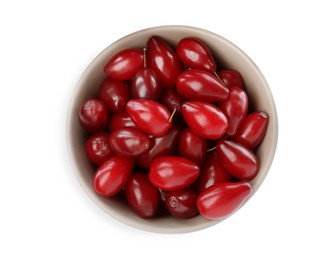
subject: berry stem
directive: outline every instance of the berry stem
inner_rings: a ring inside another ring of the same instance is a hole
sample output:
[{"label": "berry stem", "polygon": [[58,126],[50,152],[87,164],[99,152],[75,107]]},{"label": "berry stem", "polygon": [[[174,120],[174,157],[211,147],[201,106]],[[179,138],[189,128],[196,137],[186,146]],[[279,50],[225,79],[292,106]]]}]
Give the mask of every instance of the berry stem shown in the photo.
[{"label": "berry stem", "polygon": [[175,107],[168,121],[171,122],[172,122],[172,119],[176,112],[176,108]]},{"label": "berry stem", "polygon": [[146,52],[147,50],[144,46],[143,51],[143,60],[144,68],[146,68],[147,67],[146,62]]},{"label": "berry stem", "polygon": [[218,80],[224,83],[217,73],[216,72],[212,73],[218,78]]},{"label": "berry stem", "polygon": [[215,146],[206,150],[208,151],[206,152],[210,152],[216,149],[217,146]]}]

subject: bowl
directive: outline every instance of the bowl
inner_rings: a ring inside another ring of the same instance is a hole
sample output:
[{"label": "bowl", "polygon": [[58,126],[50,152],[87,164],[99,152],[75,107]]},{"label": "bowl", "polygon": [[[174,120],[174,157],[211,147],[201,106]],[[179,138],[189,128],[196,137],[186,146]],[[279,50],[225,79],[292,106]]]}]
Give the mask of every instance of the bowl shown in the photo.
[{"label": "bowl", "polygon": [[78,111],[81,104],[85,99],[96,96],[99,85],[105,77],[103,67],[112,56],[121,50],[132,47],[143,47],[151,35],[159,35],[175,46],[180,38],[191,36],[197,37],[204,41],[210,48],[217,61],[218,68],[236,69],[241,73],[250,102],[255,110],[265,111],[269,116],[269,122],[265,138],[257,149],[256,154],[260,162],[260,169],[256,177],[250,181],[253,190],[252,197],[256,192],[268,173],[274,157],[278,138],[278,121],[276,109],[272,94],[265,78],[257,66],[241,49],[225,38],[215,33],[199,28],[187,26],[172,25],[170,26],[161,26],[144,29],[130,34],[116,41],[103,50],[88,66],[80,78],[74,90],[68,109],[66,131],[69,156],[76,176],[82,187],[91,199],[102,209],[112,217],[132,227],[147,231],[161,233],[186,233],[211,227],[224,220],[208,220],[198,216],[188,219],[179,219],[167,216],[154,219],[144,219],[135,214],[124,202],[115,198],[108,199],[97,194],[94,190],[92,184],[94,173],[94,168],[86,158],[84,147],[87,135],[80,125],[78,118]]}]

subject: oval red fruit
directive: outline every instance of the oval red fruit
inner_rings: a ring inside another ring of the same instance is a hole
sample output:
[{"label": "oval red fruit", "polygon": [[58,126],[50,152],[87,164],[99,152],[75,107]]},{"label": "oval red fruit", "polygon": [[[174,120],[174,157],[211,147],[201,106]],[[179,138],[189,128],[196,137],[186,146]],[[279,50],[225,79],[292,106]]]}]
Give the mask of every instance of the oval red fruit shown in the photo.
[{"label": "oval red fruit", "polygon": [[185,100],[175,89],[165,89],[167,90],[163,91],[161,102],[171,113],[175,110],[175,112],[174,116],[180,116],[181,114],[180,110],[182,105]]},{"label": "oval red fruit", "polygon": [[210,50],[206,44],[198,38],[192,37],[181,38],[176,47],[176,52],[181,61],[187,66],[193,69],[201,69],[213,73],[216,71],[216,64],[214,60],[213,56]]},{"label": "oval red fruit", "polygon": [[131,175],[125,187],[125,193],[127,201],[129,205],[137,214],[143,218],[153,218],[156,214],[160,199],[160,193],[158,189],[150,182],[147,176],[143,173],[138,172]]},{"label": "oval red fruit", "polygon": [[112,150],[115,154],[130,157],[137,157],[142,154],[146,153],[149,149],[150,145],[150,140],[148,136],[142,131],[136,128],[130,127],[126,127],[124,128],[120,128],[113,131],[110,135],[110,146]]},{"label": "oval red fruit", "polygon": [[234,87],[243,88],[243,82],[241,74],[236,70],[226,70],[225,69],[218,71],[217,74],[219,77],[224,83],[226,87],[230,89],[230,88]]},{"label": "oval red fruit", "polygon": [[148,66],[156,71],[158,75],[162,82],[163,87],[168,88],[174,88],[176,84],[176,80],[179,75],[183,70],[181,63],[175,52],[171,46],[162,38],[158,36],[152,36],[147,43],[147,58]]},{"label": "oval red fruit", "polygon": [[162,105],[152,100],[146,99],[131,99],[126,106],[126,110],[129,115],[136,126],[143,131],[156,137],[165,135],[168,131],[172,124],[171,117],[171,113]]},{"label": "oval red fruit", "polygon": [[267,113],[259,111],[253,113],[246,116],[239,128],[239,129],[233,139],[233,141],[238,142],[244,145],[250,149],[253,149],[262,142],[266,132],[269,120],[269,117]]},{"label": "oval red fruit", "polygon": [[99,99],[103,101],[111,112],[121,112],[126,104],[130,97],[130,89],[126,83],[122,81],[106,78],[101,84],[99,88],[98,95]]},{"label": "oval red fruit", "polygon": [[212,74],[206,71],[201,70],[197,69],[193,69],[183,72],[177,79],[176,85],[178,93],[185,98],[189,100],[197,101],[214,102],[218,102],[224,100],[228,97],[229,89],[224,85],[225,84]]},{"label": "oval red fruit", "polygon": [[139,70],[135,76],[132,81],[131,90],[131,97],[134,99],[144,98],[151,99],[155,101],[159,101],[161,96],[162,90],[162,85],[159,78],[158,74],[151,68],[144,67]]},{"label": "oval red fruit", "polygon": [[180,156],[201,165],[205,159],[207,152],[207,143],[206,139],[201,136],[197,134],[189,128],[185,128],[181,133],[178,142],[178,150],[179,156]]},{"label": "oval red fruit", "polygon": [[197,193],[196,191],[188,187],[183,189],[175,191],[169,191],[166,197],[165,204],[166,208],[171,215],[178,218],[190,218],[195,216],[198,214],[198,210],[196,205]]},{"label": "oval red fruit", "polygon": [[195,181],[199,174],[200,168],[198,165],[191,161],[180,157],[174,156],[164,156],[156,159],[152,162],[150,166],[149,177],[150,181],[157,187],[163,190],[170,191],[174,190],[178,190],[186,187]]},{"label": "oval red fruit", "polygon": [[217,148],[216,148],[220,156],[223,165],[229,173],[240,180],[244,180],[245,181],[253,179],[257,174],[259,170],[259,162],[255,154],[250,150],[246,147],[238,143],[231,141],[222,139],[218,143]]},{"label": "oval red fruit", "polygon": [[201,136],[205,138],[215,140],[221,138],[225,133],[228,127],[228,121],[226,117],[222,111],[212,104],[206,102],[194,101],[187,101],[189,102],[184,102],[181,108],[181,112],[188,126],[195,132]]},{"label": "oval red fruit", "polygon": [[222,182],[211,186],[200,194],[197,199],[197,207],[199,211],[200,215],[207,219],[213,220],[217,220],[228,217],[239,209],[240,207],[251,194],[252,189],[249,183],[243,182]]},{"label": "oval red fruit", "polygon": [[95,191],[102,196],[107,197],[111,197],[117,194],[124,186],[128,180],[130,176],[133,169],[134,164],[135,160],[121,156],[113,156],[101,165],[100,165],[95,174],[93,182],[93,186]]},{"label": "oval red fruit", "polygon": [[219,104],[219,107],[226,116],[228,120],[229,123],[228,128],[226,133],[229,137],[235,135],[238,129],[245,117],[247,113],[248,109],[248,98],[247,94],[243,89],[235,87],[231,87],[229,94],[227,99]]},{"label": "oval red fruit", "polygon": [[111,78],[118,80],[126,80],[130,79],[135,76],[139,69],[144,66],[143,49],[130,48],[121,51],[114,55],[107,63],[104,68],[104,72]]},{"label": "oval red fruit", "polygon": [[217,183],[222,182],[232,182],[233,178],[227,171],[223,166],[219,155],[217,151],[215,150],[210,152],[209,152],[206,159],[201,168],[201,171],[199,176],[197,180],[197,188],[199,192],[201,192],[211,186]]},{"label": "oval red fruit", "polygon": [[120,128],[127,127],[136,127],[128,113],[124,110],[122,111],[117,113],[112,113],[109,120],[108,127],[109,131],[111,132]]},{"label": "oval red fruit", "polygon": [[137,158],[137,162],[140,167],[148,169],[149,168],[152,161],[157,158],[163,156],[171,155],[174,151],[177,145],[178,139],[180,133],[180,129],[177,127],[172,126],[169,130],[164,136],[151,138],[150,143],[150,147],[148,151],[146,153],[141,155]]}]

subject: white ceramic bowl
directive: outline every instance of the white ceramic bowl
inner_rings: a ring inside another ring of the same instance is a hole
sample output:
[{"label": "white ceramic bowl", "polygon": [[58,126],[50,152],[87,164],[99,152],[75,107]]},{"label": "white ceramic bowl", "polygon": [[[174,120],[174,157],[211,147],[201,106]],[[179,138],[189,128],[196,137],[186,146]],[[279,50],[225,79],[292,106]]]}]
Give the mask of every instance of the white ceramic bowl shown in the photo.
[{"label": "white ceramic bowl", "polygon": [[78,121],[78,111],[81,104],[85,99],[95,96],[100,83],[105,76],[103,68],[107,61],[115,54],[121,50],[131,47],[143,47],[150,36],[155,35],[159,35],[166,39],[171,43],[176,45],[179,39],[189,36],[194,36],[199,38],[205,42],[212,51],[218,64],[218,68],[223,68],[236,69],[241,73],[250,101],[256,110],[264,111],[269,114],[270,119],[265,138],[257,150],[257,155],[260,161],[260,169],[258,175],[250,182],[253,189],[253,194],[257,191],[267,174],[273,160],[276,148],[278,136],[278,122],[275,104],[269,87],[264,77],[257,66],[242,50],[226,39],[216,34],[203,29],[186,26],[160,26],[146,29],[132,33],[120,39],[113,43],[100,53],[89,65],[82,75],[78,82],[69,105],[67,120],[67,143],[69,154],[76,176],[84,190],[93,201],[109,215],[130,226],[148,231],[163,233],[184,233],[199,230],[210,227],[221,221],[215,221],[207,220],[200,216],[189,219],[179,219],[167,216],[155,219],[143,219],[138,216],[126,205],[122,202],[116,199],[110,199],[104,198],[95,193],[92,184],[94,169],[86,158],[84,147],[86,136]]}]

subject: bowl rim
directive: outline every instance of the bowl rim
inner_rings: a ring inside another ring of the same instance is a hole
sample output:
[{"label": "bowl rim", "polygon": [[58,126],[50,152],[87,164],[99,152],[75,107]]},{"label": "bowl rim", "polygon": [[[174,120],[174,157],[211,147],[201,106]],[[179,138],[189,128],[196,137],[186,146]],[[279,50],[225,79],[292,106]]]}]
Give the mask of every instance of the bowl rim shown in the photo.
[{"label": "bowl rim", "polygon": [[109,215],[121,222],[131,227],[146,231],[157,233],[186,233],[201,230],[210,227],[219,223],[224,219],[213,221],[206,221],[196,225],[184,225],[184,227],[172,227],[166,228],[149,224],[153,223],[146,220],[141,220],[125,217],[118,212],[112,211],[95,196],[86,186],[77,164],[78,164],[75,158],[75,150],[73,146],[73,142],[74,136],[72,132],[71,124],[77,112],[75,102],[82,86],[90,73],[105,55],[114,46],[135,36],[141,34],[158,31],[166,31],[175,30],[180,31],[184,30],[188,31],[208,35],[215,38],[220,41],[222,41],[241,55],[247,61],[254,71],[258,74],[258,78],[261,80],[267,95],[273,117],[270,118],[270,122],[273,126],[272,130],[274,139],[271,142],[269,153],[267,155],[267,163],[264,167],[264,174],[261,179],[257,181],[253,188],[253,191],[248,200],[254,195],[265,179],[273,162],[277,147],[278,139],[278,117],[275,102],[270,88],[266,79],[254,61],[242,50],[236,45],[221,35],[205,29],[197,27],[185,25],[164,25],[160,26],[154,26],[139,30],[126,35],[113,42],[100,52],[88,65],[79,78],[71,96],[67,112],[66,121],[66,145],[72,168],[78,181],[90,199],[98,206]]}]

